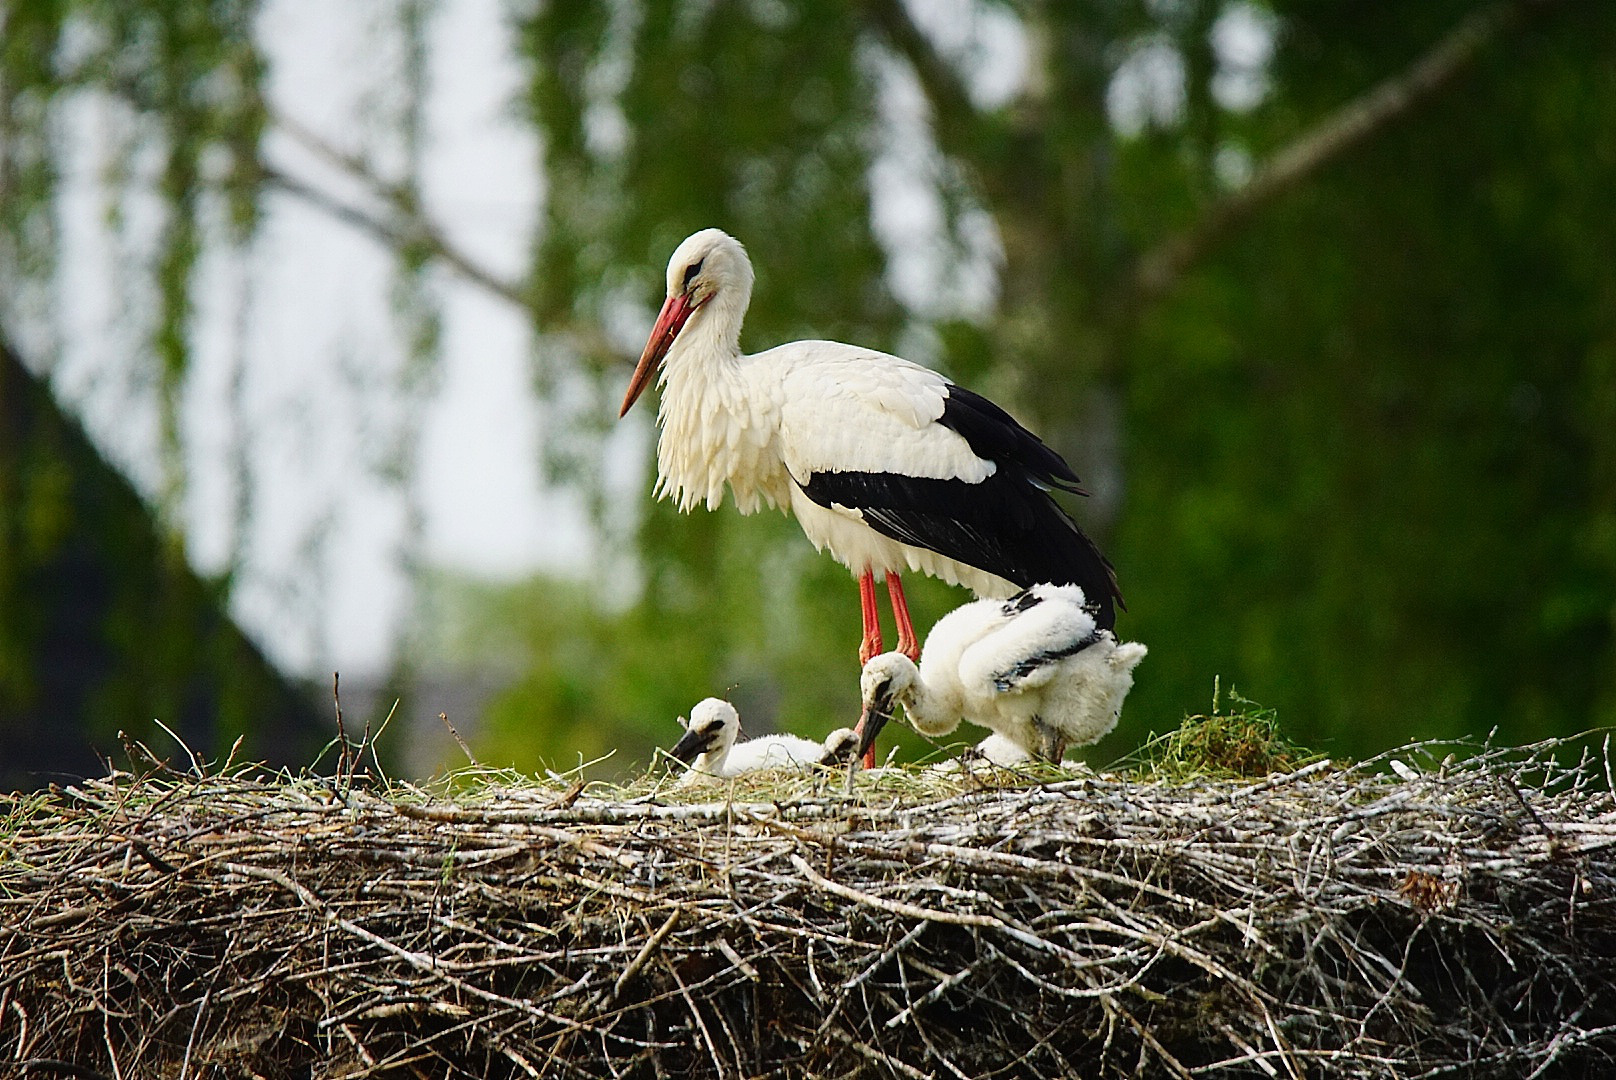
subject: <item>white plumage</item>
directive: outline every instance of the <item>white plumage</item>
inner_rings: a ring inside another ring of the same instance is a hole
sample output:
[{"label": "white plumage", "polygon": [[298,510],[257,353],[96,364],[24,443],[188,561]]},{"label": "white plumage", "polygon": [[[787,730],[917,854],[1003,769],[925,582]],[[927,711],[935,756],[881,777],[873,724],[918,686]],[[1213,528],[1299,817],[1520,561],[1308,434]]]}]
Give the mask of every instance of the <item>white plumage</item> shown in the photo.
[{"label": "white plumage", "polygon": [[966,761],[975,760],[1000,768],[1014,768],[1028,764],[1034,760],[1034,756],[1014,741],[996,732],[991,733],[957,758],[933,764],[927,767],[930,773],[949,775],[960,773]]},{"label": "white plumage", "polygon": [[1028,763],[1034,759],[1032,753],[1026,748],[1008,737],[997,732],[992,732],[977,743],[974,749],[977,755],[991,765],[1002,767],[1011,767]]},{"label": "white plumage", "polygon": [[769,505],[793,513],[816,548],[827,550],[859,578],[865,631],[860,662],[881,651],[873,576],[885,576],[899,627],[898,649],[913,658],[920,654],[897,575],[918,570],[990,597],[1007,597],[1038,581],[1079,583],[1095,599],[1101,624],[1109,627],[1119,595],[1109,563],[1048,494],[1052,486],[1078,492],[1077,478],[1061,458],[996,406],[928,369],[886,353],[829,341],[796,341],[753,355],[741,354],[738,338],[753,286],[753,269],[740,243],[717,229],[706,229],[681,242],[668,263],[666,300],[626,393],[621,412],[625,413],[655,377],[662,388],[656,493],[687,511],[700,504],[716,510],[728,486],[743,515]]},{"label": "white plumage", "polygon": [[740,722],[737,710],[729,702],[716,698],[706,698],[692,707],[689,721],[679,719],[686,732],[668,754],[692,768],[682,778],[681,783],[695,782],[707,777],[729,778],[760,770],[832,763],[851,754],[855,737],[851,729],[841,727],[821,743],[788,734],[775,734],[739,741]]},{"label": "white plumage", "polygon": [[[991,730],[1028,754],[1058,762],[1067,745],[1084,745],[1097,741],[1115,727],[1123,701],[1133,684],[1133,670],[1148,650],[1140,643],[1119,643],[1112,632],[1098,627],[1080,589],[1073,586],[1036,585],[1010,601],[980,600],[960,607],[937,622],[927,640],[919,665],[899,653],[885,653],[866,662],[860,681],[865,712],[858,726],[865,746],[901,703],[909,722],[921,733],[934,736],[950,734],[963,719]],[[996,750],[1009,761],[1014,757],[999,744]]]}]

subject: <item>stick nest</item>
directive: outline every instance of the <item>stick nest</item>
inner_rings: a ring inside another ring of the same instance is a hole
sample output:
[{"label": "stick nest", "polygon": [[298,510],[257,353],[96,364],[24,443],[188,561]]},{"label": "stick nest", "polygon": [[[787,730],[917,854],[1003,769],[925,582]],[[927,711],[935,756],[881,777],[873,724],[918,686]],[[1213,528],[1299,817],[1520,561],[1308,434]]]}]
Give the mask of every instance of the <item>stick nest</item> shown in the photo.
[{"label": "stick nest", "polygon": [[190,775],[151,768],[0,802],[0,1073],[68,1077],[1006,1076],[1523,1077],[1605,1074],[1616,1051],[1615,814],[1607,744],[1589,740],[1512,750],[1427,744],[1352,767],[1318,761],[1259,781],[969,772],[946,779],[912,770],[860,777],[852,796],[834,773],[678,790],[646,780],[639,790],[464,780],[431,793],[395,781],[272,776],[251,768]]}]

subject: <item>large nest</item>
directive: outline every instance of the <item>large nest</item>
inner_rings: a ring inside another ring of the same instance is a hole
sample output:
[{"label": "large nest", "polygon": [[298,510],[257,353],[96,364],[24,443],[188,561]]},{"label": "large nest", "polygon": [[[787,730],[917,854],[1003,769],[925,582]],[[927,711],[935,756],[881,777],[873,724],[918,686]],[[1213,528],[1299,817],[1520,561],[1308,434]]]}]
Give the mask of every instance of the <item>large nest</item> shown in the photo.
[{"label": "large nest", "polygon": [[0,1062],[28,1077],[1013,1076],[1525,1077],[1604,1074],[1616,1052],[1615,807],[1605,745],[1592,742],[1509,749],[1424,747],[1345,769],[1320,761],[1257,781],[992,774],[938,778],[913,770],[860,779],[851,797],[832,773],[750,785],[626,791],[499,782],[428,793],[383,781],[278,777],[234,768],[213,775],[121,774],[0,804]]}]

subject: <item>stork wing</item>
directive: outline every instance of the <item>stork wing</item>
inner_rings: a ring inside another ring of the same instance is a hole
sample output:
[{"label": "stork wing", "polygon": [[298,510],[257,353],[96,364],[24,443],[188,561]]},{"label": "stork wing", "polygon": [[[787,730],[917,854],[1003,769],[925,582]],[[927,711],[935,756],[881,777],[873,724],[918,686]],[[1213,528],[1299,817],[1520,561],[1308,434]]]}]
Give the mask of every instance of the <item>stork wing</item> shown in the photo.
[{"label": "stork wing", "polygon": [[1064,602],[1040,602],[1026,593],[1006,603],[1006,610],[1019,605],[1019,613],[963,651],[959,663],[960,678],[967,686],[990,687],[1004,694],[1045,685],[1050,679],[1058,662],[1096,644],[1105,633],[1085,608]]},{"label": "stork wing", "polygon": [[[899,358],[832,342],[797,342],[748,359],[758,363],[758,372],[779,371],[781,403],[780,452],[789,472],[801,483],[810,475],[836,471],[864,472],[977,482],[996,471],[992,459],[976,453],[966,436],[940,422],[953,387],[942,375]],[[765,363],[773,354],[782,354],[777,364]]]},{"label": "stork wing", "polygon": [[1114,625],[1113,603],[1121,600],[1112,565],[1049,494],[1050,486],[1080,493],[1078,479],[1062,458],[993,403],[927,369],[898,358],[828,342],[804,342],[781,348],[798,350],[782,358],[782,456],[794,481],[814,503],[857,511],[865,523],[890,538],[943,555],[1026,587],[1040,583],[1077,584],[1099,606],[1101,626]]}]

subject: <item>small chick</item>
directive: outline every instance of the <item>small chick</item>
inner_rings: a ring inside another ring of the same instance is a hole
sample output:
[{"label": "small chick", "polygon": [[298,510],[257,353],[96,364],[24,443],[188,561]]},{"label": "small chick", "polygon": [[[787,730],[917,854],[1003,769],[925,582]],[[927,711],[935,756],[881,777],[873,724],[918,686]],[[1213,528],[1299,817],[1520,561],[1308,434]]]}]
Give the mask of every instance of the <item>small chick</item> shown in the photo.
[{"label": "small chick", "polygon": [[716,698],[706,698],[692,708],[689,721],[679,718],[686,732],[668,753],[672,757],[692,767],[681,781],[689,784],[705,777],[728,778],[763,769],[828,764],[845,761],[855,747],[857,739],[852,729],[842,728],[834,732],[822,743],[786,734],[777,734],[739,741],[740,723],[737,711],[729,702]]},{"label": "small chick", "polygon": [[1133,669],[1148,651],[1141,643],[1119,643],[1111,632],[1097,627],[1092,609],[1077,586],[1036,585],[1008,601],[978,600],[949,613],[932,628],[918,666],[900,653],[885,653],[868,661],[860,678],[864,709],[859,724],[861,754],[901,703],[910,724],[923,734],[937,736],[951,733],[963,719],[988,728],[1027,754],[1058,763],[1067,746],[1092,744],[1115,727],[1123,701],[1133,684]]}]

